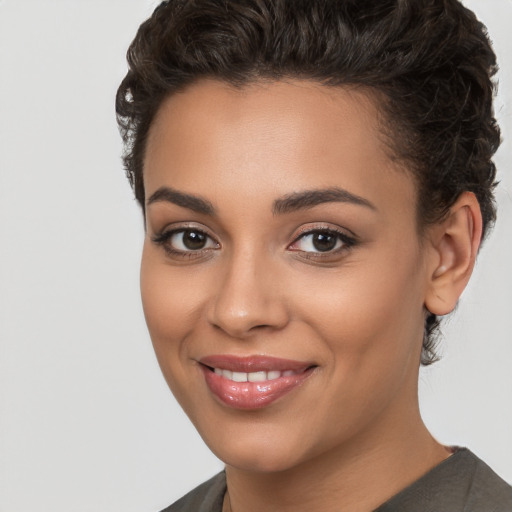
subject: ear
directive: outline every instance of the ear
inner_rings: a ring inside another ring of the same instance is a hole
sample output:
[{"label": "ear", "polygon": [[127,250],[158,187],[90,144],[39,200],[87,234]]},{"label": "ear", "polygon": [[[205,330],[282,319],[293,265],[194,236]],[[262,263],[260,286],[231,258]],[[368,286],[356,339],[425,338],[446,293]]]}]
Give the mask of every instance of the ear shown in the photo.
[{"label": "ear", "polygon": [[464,192],[450,209],[448,216],[440,223],[429,228],[430,232],[429,241],[431,248],[428,261],[428,287],[425,299],[425,306],[428,311],[436,315],[445,315],[453,311],[472,273],[475,263],[482,236],[482,217],[478,202],[473,192]]}]

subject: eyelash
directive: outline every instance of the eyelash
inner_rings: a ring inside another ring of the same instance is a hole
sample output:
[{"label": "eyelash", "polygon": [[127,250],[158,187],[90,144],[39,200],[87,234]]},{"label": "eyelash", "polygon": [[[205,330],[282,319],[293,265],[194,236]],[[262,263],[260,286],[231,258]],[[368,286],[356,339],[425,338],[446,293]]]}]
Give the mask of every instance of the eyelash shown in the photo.
[{"label": "eyelash", "polygon": [[201,229],[192,227],[180,227],[182,228],[164,231],[152,237],[152,241],[157,245],[162,246],[166,253],[171,256],[176,257],[192,259],[197,257],[204,256],[205,252],[210,251],[215,248],[206,248],[195,250],[186,250],[186,251],[173,248],[171,244],[169,243],[173,236],[180,233],[191,232],[204,235],[208,239],[214,241],[217,246],[221,245],[212,238],[207,232]]},{"label": "eyelash", "polygon": [[[164,231],[152,237],[152,241],[163,248],[170,256],[190,259],[203,256],[208,252],[221,246],[216,240],[205,231],[201,229],[192,227],[183,227],[181,228]],[[296,244],[308,236],[319,234],[331,236],[335,236],[342,245],[336,249],[323,252],[305,251],[298,249],[289,249],[295,252],[301,253],[301,257],[308,259],[315,259],[320,260],[347,251],[357,244],[357,239],[340,230],[335,229],[331,227],[316,227],[318,228],[306,229],[301,232],[288,247],[289,248]],[[216,244],[215,248],[209,247],[196,250],[181,250],[173,248],[169,242],[174,235],[188,231],[203,235]]]},{"label": "eyelash", "polygon": [[306,229],[298,235],[289,247],[291,247],[307,237],[313,235],[318,234],[332,236],[336,237],[337,241],[341,242],[341,246],[334,250],[313,252],[315,251],[302,251],[299,249],[291,249],[300,253],[302,258],[320,260],[339,255],[349,250],[357,244],[357,240],[355,236],[351,236],[344,232],[331,227],[316,227],[314,228]]}]

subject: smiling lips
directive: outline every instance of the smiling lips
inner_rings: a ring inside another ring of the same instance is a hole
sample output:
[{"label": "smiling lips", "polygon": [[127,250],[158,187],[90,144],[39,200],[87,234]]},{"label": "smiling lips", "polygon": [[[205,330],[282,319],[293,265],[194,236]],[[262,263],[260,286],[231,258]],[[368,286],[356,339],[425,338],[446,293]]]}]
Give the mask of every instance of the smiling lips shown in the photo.
[{"label": "smiling lips", "polygon": [[200,361],[207,385],[212,393],[225,404],[231,407],[241,409],[258,409],[268,405],[294,389],[305,381],[312,373],[315,366],[307,363],[264,356],[239,357],[227,355],[217,355],[203,358]]}]

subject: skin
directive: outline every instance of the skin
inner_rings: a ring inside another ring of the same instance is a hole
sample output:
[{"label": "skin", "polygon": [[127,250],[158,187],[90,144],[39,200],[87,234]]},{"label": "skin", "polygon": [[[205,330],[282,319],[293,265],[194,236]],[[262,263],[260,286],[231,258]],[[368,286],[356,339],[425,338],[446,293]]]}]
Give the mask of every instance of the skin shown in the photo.
[{"label": "skin", "polygon": [[[420,418],[417,394],[418,373],[426,306],[437,315],[451,312],[471,273],[482,227],[478,206],[473,195],[464,193],[445,220],[429,229],[421,240],[417,232],[416,187],[411,175],[390,157],[380,135],[376,105],[368,93],[298,81],[258,83],[236,89],[214,80],[203,80],[164,101],[151,127],[144,164],[144,182],[147,199],[164,187],[208,201],[216,212],[196,211],[187,204],[174,204],[167,195],[146,204],[146,230],[141,269],[141,289],[145,315],[158,360],[169,386],[211,450],[226,463],[230,508],[235,511],[372,510],[450,455],[448,451],[431,437]],[[265,355],[314,363],[316,369],[302,385],[265,408],[247,411],[229,408],[210,393],[197,360],[212,354]],[[343,201],[331,201],[280,213],[273,211],[275,201],[295,193],[337,187],[363,199],[372,206]],[[318,253],[305,231],[333,229],[356,240],[352,245],[339,240],[334,251]],[[204,249],[184,252],[180,233],[162,243],[154,240],[164,232],[188,228],[206,233],[209,237]]]}]

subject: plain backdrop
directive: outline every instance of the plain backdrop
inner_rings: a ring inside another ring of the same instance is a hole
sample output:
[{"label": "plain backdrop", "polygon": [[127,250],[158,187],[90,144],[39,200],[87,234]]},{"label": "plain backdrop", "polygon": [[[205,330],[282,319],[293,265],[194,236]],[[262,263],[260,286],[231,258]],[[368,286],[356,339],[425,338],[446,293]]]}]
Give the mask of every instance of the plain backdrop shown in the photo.
[{"label": "plain backdrop", "polygon": [[[4,0],[0,2],[0,512],[155,512],[222,468],[221,463],[211,455],[170,394],[159,371],[144,324],[138,289],[138,268],[143,233],[141,215],[125,179],[120,160],[121,147],[114,116],[114,93],[126,70],[124,54],[139,24],[150,15],[156,0]],[[512,0],[466,0],[488,27],[501,63],[497,115],[502,125],[504,142],[496,159],[501,181],[498,191],[499,219],[493,234],[482,250],[475,275],[456,312],[446,326],[442,361],[420,374],[423,417],[435,436],[444,443],[468,446],[511,483],[512,479],[512,138]]]}]

